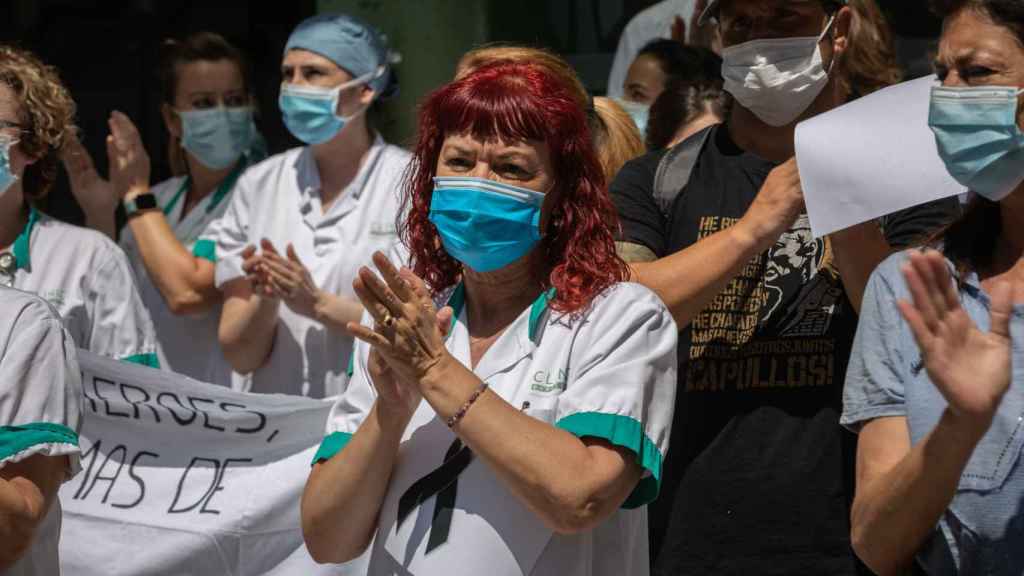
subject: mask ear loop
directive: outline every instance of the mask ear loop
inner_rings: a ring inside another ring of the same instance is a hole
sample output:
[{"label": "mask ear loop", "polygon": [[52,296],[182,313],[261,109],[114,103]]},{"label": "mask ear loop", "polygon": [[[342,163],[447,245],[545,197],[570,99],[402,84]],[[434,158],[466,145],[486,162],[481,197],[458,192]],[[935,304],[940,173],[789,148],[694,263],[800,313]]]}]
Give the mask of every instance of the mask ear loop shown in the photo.
[{"label": "mask ear loop", "polygon": [[[833,31],[833,26],[836,20],[836,13],[831,16],[824,30],[818,38],[819,51],[820,49],[820,42],[827,37],[834,43],[834,38],[830,35]],[[833,46],[832,57],[828,68],[826,71],[826,75],[830,77],[836,60],[836,54]]]},{"label": "mask ear loop", "polygon": [[[381,65],[374,71],[363,75],[341,84],[333,89],[333,99],[335,110],[338,110],[340,103],[341,92],[347,89],[358,86],[366,85],[370,82],[381,77],[387,70],[387,66]],[[340,119],[347,122],[364,113],[371,107],[377,96],[375,89],[373,99],[366,105],[356,112],[348,116],[340,116],[336,111],[335,116]]]}]

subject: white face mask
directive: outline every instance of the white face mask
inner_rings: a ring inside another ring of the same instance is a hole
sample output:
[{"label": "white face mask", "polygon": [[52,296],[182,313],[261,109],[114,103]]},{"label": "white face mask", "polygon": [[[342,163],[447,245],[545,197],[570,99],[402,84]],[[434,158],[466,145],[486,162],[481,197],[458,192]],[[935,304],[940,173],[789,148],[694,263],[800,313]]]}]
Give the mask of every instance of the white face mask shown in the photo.
[{"label": "white face mask", "polygon": [[790,124],[809,108],[828,82],[829,71],[824,69],[820,47],[820,42],[828,33],[834,21],[834,15],[822,34],[817,37],[804,37],[754,40],[724,49],[722,71],[725,89],[743,106],[768,125],[778,127]]}]

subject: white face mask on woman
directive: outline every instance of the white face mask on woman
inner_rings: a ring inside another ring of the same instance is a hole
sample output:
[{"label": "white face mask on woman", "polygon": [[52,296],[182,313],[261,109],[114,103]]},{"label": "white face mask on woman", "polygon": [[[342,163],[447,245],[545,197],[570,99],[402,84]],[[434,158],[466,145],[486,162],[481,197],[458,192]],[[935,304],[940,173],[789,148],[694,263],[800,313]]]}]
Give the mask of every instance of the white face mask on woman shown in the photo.
[{"label": "white face mask on woman", "polygon": [[752,40],[723,50],[722,74],[724,79],[724,88],[745,108],[751,111],[766,124],[777,127],[791,123],[809,108],[828,82],[829,70],[824,70],[820,44],[821,40],[827,35],[835,19],[833,15],[822,34],[816,37],[805,37]]}]

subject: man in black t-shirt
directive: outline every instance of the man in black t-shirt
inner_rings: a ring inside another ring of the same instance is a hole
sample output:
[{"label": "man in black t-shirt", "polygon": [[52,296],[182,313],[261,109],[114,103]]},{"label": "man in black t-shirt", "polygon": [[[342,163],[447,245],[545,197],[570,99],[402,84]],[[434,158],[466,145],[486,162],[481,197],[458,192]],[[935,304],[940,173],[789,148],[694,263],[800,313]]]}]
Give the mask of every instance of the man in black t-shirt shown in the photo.
[{"label": "man in black t-shirt", "polygon": [[725,0],[708,4],[723,37],[725,86],[736,101],[726,123],[712,129],[686,184],[665,216],[653,196],[654,174],[664,153],[653,153],[626,164],[610,188],[624,226],[620,252],[631,263],[634,279],[655,290],[666,302],[681,329],[679,384],[671,442],[663,473],[661,496],[649,509],[653,572],[660,575],[795,574],[856,574],[858,569],[849,544],[849,504],[852,499],[855,438],[840,428],[841,393],[861,296],[871,271],[892,250],[875,221],[820,239],[811,237],[793,150],[796,123],[840,105],[847,97],[831,71],[849,44],[850,11],[842,0]]}]

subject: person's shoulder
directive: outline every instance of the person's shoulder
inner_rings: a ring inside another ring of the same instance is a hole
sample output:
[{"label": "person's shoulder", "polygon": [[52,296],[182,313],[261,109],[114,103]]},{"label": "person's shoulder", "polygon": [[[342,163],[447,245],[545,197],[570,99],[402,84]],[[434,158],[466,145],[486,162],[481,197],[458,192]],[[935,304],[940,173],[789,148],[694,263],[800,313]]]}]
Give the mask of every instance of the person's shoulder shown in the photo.
[{"label": "person's shoulder", "polygon": [[649,288],[634,282],[618,282],[608,287],[595,297],[583,316],[586,320],[583,325],[591,325],[598,331],[607,330],[607,325],[618,326],[625,330],[635,329],[637,322],[654,322],[663,326],[673,332],[677,331],[672,315],[660,297]]},{"label": "person's shoulder", "polygon": [[308,148],[300,146],[270,156],[246,168],[241,177],[243,179],[259,179],[276,172],[284,168],[295,167],[300,157]]},{"label": "person's shoulder", "polygon": [[35,294],[29,293],[18,289],[0,286],[0,316],[8,331],[48,322],[60,322],[60,317],[58,312],[49,302]]},{"label": "person's shoulder", "polygon": [[187,176],[176,176],[163,181],[151,187],[150,192],[156,197],[158,202],[163,206],[172,199],[175,194],[179,191],[186,180]]},{"label": "person's shoulder", "polygon": [[74,247],[80,250],[91,251],[114,250],[120,252],[120,249],[114,241],[104,234],[95,230],[65,222],[40,212],[36,224],[46,236],[52,237],[57,244],[70,247]]},{"label": "person's shoulder", "polygon": [[623,165],[612,181],[612,189],[643,187],[652,190],[656,173],[661,160],[665,157],[667,150],[656,150],[630,160]]},{"label": "person's shoulder", "polygon": [[[912,254],[920,253],[924,250],[931,250],[935,248],[912,248],[893,253],[883,260],[871,274],[873,282],[881,282],[898,297],[902,298],[910,294],[903,277],[903,266],[909,261]],[[954,263],[945,257],[946,263],[952,274],[957,273]]]}]

